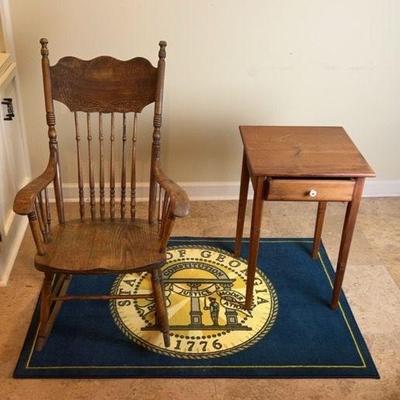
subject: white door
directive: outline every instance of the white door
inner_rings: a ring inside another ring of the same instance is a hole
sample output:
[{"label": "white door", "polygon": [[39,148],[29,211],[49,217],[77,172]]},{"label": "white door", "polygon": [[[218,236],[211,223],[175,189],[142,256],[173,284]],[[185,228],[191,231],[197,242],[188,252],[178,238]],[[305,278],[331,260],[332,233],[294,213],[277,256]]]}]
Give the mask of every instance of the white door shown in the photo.
[{"label": "white door", "polygon": [[0,233],[1,237],[0,246],[0,285],[5,285],[7,281],[27,225],[27,218],[16,215],[12,210],[14,198],[18,190],[30,180],[30,168],[25,139],[23,134],[22,123],[19,107],[19,99],[16,87],[15,68],[15,64],[10,64],[9,66],[0,70],[0,121]]}]

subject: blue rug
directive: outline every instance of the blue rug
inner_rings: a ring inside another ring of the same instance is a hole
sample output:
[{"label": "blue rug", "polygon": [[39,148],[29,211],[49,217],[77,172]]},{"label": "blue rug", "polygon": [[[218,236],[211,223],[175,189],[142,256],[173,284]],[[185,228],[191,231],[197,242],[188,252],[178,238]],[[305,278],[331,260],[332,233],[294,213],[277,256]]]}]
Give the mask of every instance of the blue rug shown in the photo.
[{"label": "blue rug", "polygon": [[[64,303],[47,343],[41,352],[33,351],[37,333],[38,311],[37,306],[14,374],[15,378],[57,378],[190,377],[213,378],[227,377],[238,378],[380,378],[346,299],[342,293],[339,308],[333,312],[329,307],[334,271],[323,247],[318,260],[312,260],[310,256],[312,239],[261,239],[260,244],[259,269],[256,276],[253,308],[247,311],[241,305],[244,300],[248,241],[244,240],[242,254],[243,260],[232,257],[233,240],[228,238],[185,238],[170,239],[167,264],[162,268],[171,329],[171,347],[165,348],[160,334],[154,324],[154,305],[151,297],[139,300],[77,301]],[[150,282],[148,273],[114,276],[81,276],[73,278],[69,290],[70,294],[129,293],[150,293]]]}]

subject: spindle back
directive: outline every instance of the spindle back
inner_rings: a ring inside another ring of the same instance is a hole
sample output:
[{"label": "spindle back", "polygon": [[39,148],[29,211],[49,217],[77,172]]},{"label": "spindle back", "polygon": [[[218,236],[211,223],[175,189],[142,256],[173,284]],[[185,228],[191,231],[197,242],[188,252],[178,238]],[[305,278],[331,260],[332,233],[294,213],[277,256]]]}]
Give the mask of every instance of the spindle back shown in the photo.
[{"label": "spindle back", "polygon": [[[126,218],[127,203],[130,202],[130,218],[135,220],[136,206],[136,144],[138,115],[148,104],[155,103],[153,126],[153,135],[151,161],[149,198],[149,222],[155,222],[157,190],[154,174],[155,169],[160,157],[160,135],[166,49],[166,41],[159,42],[158,64],[156,68],[147,59],[138,57],[125,61],[106,56],[102,56],[87,61],[72,57],[64,57],[51,67],[48,56],[47,39],[41,39],[42,67],[50,152],[57,162],[58,173],[54,183],[59,223],[64,223],[64,212],[61,173],[54,108],[54,100],[61,102],[74,114],[77,160],[80,214],[81,219],[85,219],[85,177],[88,176],[91,219],[106,219],[109,214],[111,219],[116,218],[116,202],[120,205],[117,217]],[[115,155],[116,146],[120,146],[122,152],[121,163],[121,176],[116,178]],[[80,145],[84,135],[87,140],[87,149],[88,171],[83,171],[84,152]],[[116,118],[122,119],[122,135],[116,135]],[[132,132],[127,132],[127,119],[132,113],[133,127]],[[110,124],[104,127],[104,113],[111,113]],[[95,171],[94,151],[99,152],[98,156],[99,172]],[[80,126],[79,113],[86,113],[85,126]],[[116,181],[120,181],[120,194],[116,194]],[[109,213],[106,209],[106,197],[109,197]],[[118,137],[122,138],[122,144],[114,143]],[[130,194],[127,193],[127,181],[130,181]],[[98,119],[93,130],[94,118]],[[109,196],[105,191],[109,185]],[[106,147],[105,140],[109,140]]]}]

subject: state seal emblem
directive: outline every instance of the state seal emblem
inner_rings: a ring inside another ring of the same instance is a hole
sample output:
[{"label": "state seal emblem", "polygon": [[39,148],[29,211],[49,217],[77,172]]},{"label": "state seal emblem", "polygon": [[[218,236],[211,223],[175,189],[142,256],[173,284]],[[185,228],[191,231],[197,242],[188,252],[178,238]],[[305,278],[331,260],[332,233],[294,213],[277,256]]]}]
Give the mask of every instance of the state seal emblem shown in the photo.
[{"label": "state seal emblem", "polygon": [[250,346],[266,335],[273,325],[277,316],[278,306],[277,295],[271,283],[261,271],[257,270],[254,289],[254,303],[251,310],[244,309],[247,263],[242,259],[234,257],[229,253],[217,248],[199,245],[188,245],[176,247],[170,247],[167,252],[167,261],[162,270],[170,326],[171,346],[165,349],[162,338],[155,323],[155,315],[150,278],[147,272],[138,274],[132,273],[119,276],[114,283],[111,294],[149,294],[149,298],[130,300],[110,300],[111,313],[116,324],[130,339],[152,351],[179,358],[196,359],[213,358],[235,353]]}]

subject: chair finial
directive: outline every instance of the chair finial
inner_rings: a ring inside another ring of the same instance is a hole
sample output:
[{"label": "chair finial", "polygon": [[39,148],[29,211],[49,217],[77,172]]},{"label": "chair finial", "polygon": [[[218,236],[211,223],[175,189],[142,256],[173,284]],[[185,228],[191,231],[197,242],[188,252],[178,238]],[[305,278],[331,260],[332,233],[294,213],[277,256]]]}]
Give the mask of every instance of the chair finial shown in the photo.
[{"label": "chair finial", "polygon": [[165,59],[166,57],[166,51],[165,49],[167,45],[167,42],[165,41],[160,41],[159,44],[160,47],[159,54],[158,54],[160,59]]},{"label": "chair finial", "polygon": [[42,38],[40,39],[41,49],[41,55],[44,56],[48,56],[49,54],[49,52],[47,46],[48,42],[47,38]]}]

